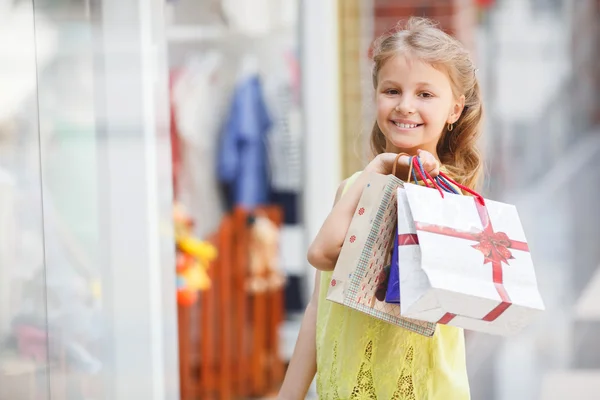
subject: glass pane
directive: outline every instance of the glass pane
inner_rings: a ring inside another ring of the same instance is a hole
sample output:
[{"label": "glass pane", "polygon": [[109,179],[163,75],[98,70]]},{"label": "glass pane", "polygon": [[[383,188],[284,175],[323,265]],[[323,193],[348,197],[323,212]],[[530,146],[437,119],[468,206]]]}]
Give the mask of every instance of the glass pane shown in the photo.
[{"label": "glass pane", "polygon": [[88,11],[82,2],[35,2],[35,22],[48,21],[54,33],[54,41],[48,42],[42,32],[36,31],[36,51],[38,55],[48,54],[47,62],[43,63],[38,59],[38,90],[44,211],[45,249],[47,275],[46,288],[48,303],[48,334],[50,346],[50,395],[56,399],[103,398],[101,340],[106,328],[102,313],[100,288],[101,284],[98,257],[99,247],[96,138],[93,71],[94,67],[92,28]]},{"label": "glass pane", "polygon": [[[160,68],[162,35],[154,23],[163,19],[157,2],[136,1],[62,2],[40,0],[35,2],[35,22],[48,21],[54,33],[54,42],[48,42],[43,32],[36,32],[38,63],[39,128],[41,137],[41,175],[43,190],[48,328],[50,351],[49,393],[52,400],[177,398],[175,286],[171,212],[170,151],[167,132],[168,100],[159,90],[167,87],[166,73]],[[39,61],[43,54],[49,54],[47,64]]]},{"label": "glass pane", "polygon": [[[47,21],[41,20],[34,26],[33,3],[25,1],[17,4],[0,3],[0,97],[0,399],[21,400],[48,399],[48,355],[54,351],[48,344],[46,311],[48,307],[45,288],[46,274],[44,258],[43,212],[40,167],[40,139],[38,128],[37,67],[48,62],[48,53],[36,53],[35,30],[43,35],[46,46],[51,46],[54,39],[54,33]],[[39,58],[36,66],[36,54]]]}]

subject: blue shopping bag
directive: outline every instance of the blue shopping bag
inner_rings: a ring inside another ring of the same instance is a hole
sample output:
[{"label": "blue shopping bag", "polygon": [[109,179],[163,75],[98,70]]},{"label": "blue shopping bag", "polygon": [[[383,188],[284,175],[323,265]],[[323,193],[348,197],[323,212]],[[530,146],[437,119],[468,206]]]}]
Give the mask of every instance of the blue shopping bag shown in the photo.
[{"label": "blue shopping bag", "polygon": [[395,232],[394,242],[392,250],[388,283],[385,300],[387,303],[400,304],[400,286],[399,277],[398,254],[398,239],[397,228]]}]

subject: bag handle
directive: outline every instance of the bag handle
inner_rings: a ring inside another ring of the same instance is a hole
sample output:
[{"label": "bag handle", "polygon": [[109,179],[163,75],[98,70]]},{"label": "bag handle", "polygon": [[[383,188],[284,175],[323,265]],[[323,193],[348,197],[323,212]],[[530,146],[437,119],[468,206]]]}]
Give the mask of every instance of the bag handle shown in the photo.
[{"label": "bag handle", "polygon": [[481,205],[485,205],[485,200],[482,195],[471,189],[455,181],[442,172],[440,172],[439,176],[440,176],[448,182],[460,188],[460,189],[473,195]]},{"label": "bag handle", "polygon": [[[412,177],[412,179],[417,185],[419,182],[419,178],[418,180],[417,175],[415,172],[416,169],[414,168],[415,162],[415,157],[409,156],[408,167],[408,175],[405,182],[410,182]],[[425,186],[429,187],[429,183],[427,182],[423,176],[425,170],[424,170],[422,164],[421,166],[419,157],[416,157],[416,158],[419,162],[419,175],[425,184]]]},{"label": "bag handle", "polygon": [[[429,187],[429,183],[424,178],[425,173],[420,161],[419,157],[410,156],[409,161],[409,169],[407,177],[406,182],[411,182],[411,177],[415,184],[418,184],[418,178],[415,171],[418,171],[421,178],[426,186]],[[415,164],[415,160],[417,160],[419,164]]]},{"label": "bag handle", "polygon": [[429,181],[433,187],[437,189],[443,199],[444,197],[444,193],[440,187],[437,183],[423,167],[418,156],[414,157],[411,157],[411,165],[413,172],[413,176],[416,184],[418,184],[418,180],[414,176],[414,171],[415,169],[426,187],[431,188]]},{"label": "bag handle", "polygon": [[430,187],[424,176],[426,176],[433,184],[433,185],[440,193],[444,197],[442,190],[460,195],[452,186],[453,185],[474,196],[481,205],[485,205],[485,201],[482,195],[471,189],[457,182],[449,177],[443,172],[440,171],[438,176],[433,180],[427,171],[425,171],[420,161],[420,157],[412,157],[409,170],[409,176],[407,180],[409,182],[412,174],[415,183],[419,183],[414,172],[413,165],[417,170],[417,172],[427,187]]},{"label": "bag handle", "polygon": [[[424,170],[424,168],[421,162],[419,157],[416,157],[416,163],[419,169],[421,176],[426,175],[429,180],[432,181],[433,186],[440,190],[440,189],[446,192],[456,194],[460,193],[455,189],[443,178],[442,179],[439,175],[435,177],[437,178],[432,179],[428,172]],[[415,181],[416,183],[416,178]]]},{"label": "bag handle", "polygon": [[405,153],[398,153],[395,159],[392,169],[392,175],[396,176],[396,174],[398,162],[401,156],[405,155],[410,157],[409,154]]},{"label": "bag handle", "polygon": [[458,194],[460,194],[458,190],[456,189],[448,182],[443,178],[438,175],[435,179],[439,186],[445,191],[449,193]]},{"label": "bag handle", "polygon": [[458,190],[453,187],[446,179],[439,175],[435,178],[438,184],[441,187],[446,191],[450,193],[457,194],[461,194]]}]

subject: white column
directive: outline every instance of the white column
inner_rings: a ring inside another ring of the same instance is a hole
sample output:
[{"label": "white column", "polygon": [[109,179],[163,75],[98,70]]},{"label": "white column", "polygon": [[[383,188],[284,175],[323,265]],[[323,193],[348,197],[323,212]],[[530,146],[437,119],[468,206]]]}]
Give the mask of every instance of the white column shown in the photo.
[{"label": "white column", "polygon": [[[305,165],[304,214],[307,245],[312,241],[332,207],[336,190],[341,180],[340,146],[339,139],[340,135],[338,35],[338,23],[337,0],[303,0],[301,10],[302,40],[303,104],[305,115]],[[312,294],[314,269],[308,265],[307,284],[308,295]]]},{"label": "white column", "polygon": [[167,81],[163,5],[161,0],[103,0],[102,5],[96,82],[98,106],[99,206],[101,226],[100,238],[103,257],[103,287],[109,326],[105,368],[107,398],[118,400],[143,399],[179,399],[174,249],[172,226],[172,200]]}]

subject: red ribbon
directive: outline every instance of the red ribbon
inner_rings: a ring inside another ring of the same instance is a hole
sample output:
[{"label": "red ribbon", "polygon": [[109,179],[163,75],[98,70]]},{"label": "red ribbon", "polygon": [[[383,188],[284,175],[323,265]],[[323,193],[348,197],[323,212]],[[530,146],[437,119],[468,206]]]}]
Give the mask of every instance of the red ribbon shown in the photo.
[{"label": "red ribbon", "polygon": [[399,234],[398,237],[398,246],[415,245],[419,244],[419,242],[417,234]]},{"label": "red ribbon", "polygon": [[[510,239],[506,233],[494,231],[485,203],[473,198],[483,227],[483,231],[475,233],[457,230],[452,228],[437,225],[415,222],[416,229],[420,231],[433,233],[458,238],[476,241],[478,243],[471,246],[484,254],[484,265],[488,263],[492,263],[492,274],[496,289],[502,301],[499,305],[482,318],[485,321],[493,321],[499,317],[512,303],[510,298],[503,285],[503,276],[502,263],[508,264],[508,260],[514,259],[510,250],[529,251],[528,243],[517,241]],[[455,316],[455,314],[447,313],[437,322],[441,324],[448,324]]]}]

